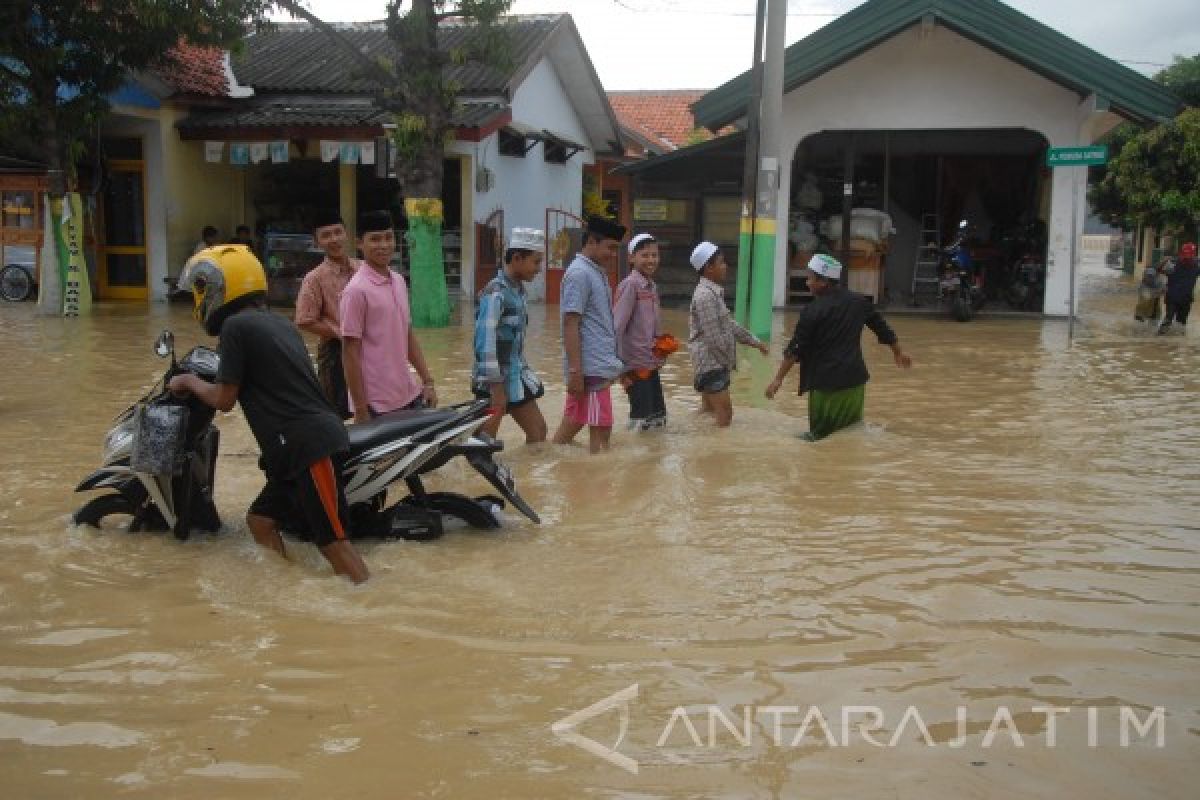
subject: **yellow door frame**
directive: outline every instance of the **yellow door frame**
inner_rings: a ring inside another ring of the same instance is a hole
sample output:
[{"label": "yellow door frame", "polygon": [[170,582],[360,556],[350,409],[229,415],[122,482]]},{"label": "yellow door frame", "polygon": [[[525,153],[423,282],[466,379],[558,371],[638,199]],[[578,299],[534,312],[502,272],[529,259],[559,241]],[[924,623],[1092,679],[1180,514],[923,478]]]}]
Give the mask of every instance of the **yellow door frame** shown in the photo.
[{"label": "yellow door frame", "polygon": [[[148,210],[144,160],[112,159],[107,165],[110,172],[135,172],[139,175],[143,203],[142,216],[144,245],[138,246],[109,246],[107,240],[100,249],[100,262],[97,266],[97,275],[101,297],[106,299],[147,301],[149,297],[149,285],[151,270],[148,244],[149,234],[146,225]],[[108,284],[108,256],[110,255],[142,255],[145,266],[146,282],[143,286],[120,286]],[[109,212],[106,206],[103,213]]]}]

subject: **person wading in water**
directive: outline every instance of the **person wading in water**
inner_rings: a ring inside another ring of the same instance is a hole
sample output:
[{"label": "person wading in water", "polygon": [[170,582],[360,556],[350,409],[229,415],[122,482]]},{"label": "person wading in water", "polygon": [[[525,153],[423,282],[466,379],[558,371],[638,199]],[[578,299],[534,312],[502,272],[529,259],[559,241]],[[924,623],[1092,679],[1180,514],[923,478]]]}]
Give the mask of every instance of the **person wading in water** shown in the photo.
[{"label": "person wading in water", "polygon": [[799,362],[801,370],[799,394],[809,393],[809,432],[802,437],[815,441],[862,420],[865,402],[865,386],[869,378],[861,347],[862,329],[867,326],[875,333],[880,343],[891,348],[896,365],[904,369],[911,368],[912,360],[900,347],[898,338],[868,297],[850,291],[839,283],[843,265],[831,256],[818,254],[809,261],[808,286],[815,299],[802,310],[776,376],[764,393],[773,399],[793,365]]},{"label": "person wading in water", "polygon": [[260,465],[266,474],[266,484],[247,512],[247,526],[258,544],[287,557],[280,530],[297,522],[337,573],[359,584],[369,578],[369,570],[349,538],[349,514],[340,475],[340,461],[349,448],[347,431],[323,395],[302,337],[292,321],[264,309],[267,282],[261,263],[242,245],[205,249],[190,259],[180,279],[180,288],[192,291],[196,316],[210,335],[219,337],[217,350],[220,360],[215,384],[189,373],[175,375],[166,388],[177,395],[190,393],[209,406],[227,412],[239,403],[261,451]]}]

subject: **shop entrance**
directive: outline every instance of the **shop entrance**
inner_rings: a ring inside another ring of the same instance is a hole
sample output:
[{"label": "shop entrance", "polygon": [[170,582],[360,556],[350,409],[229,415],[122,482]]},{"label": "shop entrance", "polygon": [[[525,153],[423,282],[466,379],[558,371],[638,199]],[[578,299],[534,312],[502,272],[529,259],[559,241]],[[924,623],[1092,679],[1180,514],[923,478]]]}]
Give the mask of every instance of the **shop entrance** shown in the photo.
[{"label": "shop entrance", "polygon": [[[1043,166],[1046,141],[1040,134],[1020,129],[987,130],[871,131],[822,132],[809,137],[799,144],[793,163],[789,220],[789,303],[804,300],[800,272],[813,252],[828,252],[848,261],[850,287],[874,296],[882,303],[928,305],[935,299],[920,292],[913,280],[922,246],[933,240],[941,247],[949,243],[964,218],[969,224],[967,243],[983,279],[988,303],[1007,308],[1006,295],[1018,264],[1035,258],[1044,272],[1050,184],[1048,171]],[[851,208],[848,253],[842,253],[841,219],[845,208]],[[1043,309],[1041,297],[1024,307]]]}]

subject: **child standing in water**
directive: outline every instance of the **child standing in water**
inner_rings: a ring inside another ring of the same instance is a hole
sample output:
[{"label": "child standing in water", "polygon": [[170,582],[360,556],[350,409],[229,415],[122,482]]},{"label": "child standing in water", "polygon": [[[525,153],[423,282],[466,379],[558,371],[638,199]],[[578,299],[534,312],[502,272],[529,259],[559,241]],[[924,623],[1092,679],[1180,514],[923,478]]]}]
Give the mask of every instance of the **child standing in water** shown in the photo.
[{"label": "child standing in water", "polygon": [[659,246],[650,234],[642,233],[633,237],[628,244],[631,272],[617,287],[613,311],[619,356],[627,369],[623,379],[630,404],[629,429],[634,430],[649,430],[666,426],[666,410],[659,372],[663,360],[655,354],[656,338],[659,332],[659,316],[660,302],[653,276],[659,267]]},{"label": "child standing in water", "polygon": [[728,427],[732,422],[733,410],[730,392],[731,372],[736,369],[737,343],[754,347],[764,355],[769,353],[768,345],[734,320],[725,304],[722,284],[728,272],[724,255],[714,243],[705,241],[697,245],[691,254],[690,262],[700,277],[691,302],[689,322],[689,348],[694,370],[694,388],[702,397],[702,412],[713,414],[718,427]]}]

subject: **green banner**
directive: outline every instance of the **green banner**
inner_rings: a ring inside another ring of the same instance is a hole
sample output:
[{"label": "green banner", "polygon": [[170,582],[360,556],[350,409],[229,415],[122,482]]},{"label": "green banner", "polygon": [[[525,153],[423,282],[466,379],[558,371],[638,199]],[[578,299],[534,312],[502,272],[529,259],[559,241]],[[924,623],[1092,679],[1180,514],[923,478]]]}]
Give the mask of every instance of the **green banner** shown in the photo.
[{"label": "green banner", "polygon": [[71,192],[64,197],[62,220],[56,231],[60,256],[59,262],[62,271],[63,305],[62,313],[66,316],[75,316],[90,312],[92,300],[84,252],[84,225],[81,195]]}]

